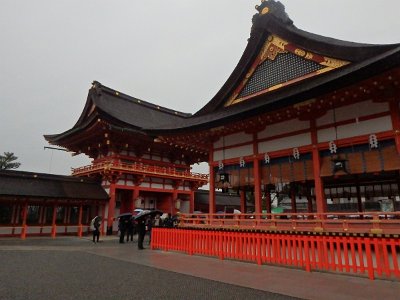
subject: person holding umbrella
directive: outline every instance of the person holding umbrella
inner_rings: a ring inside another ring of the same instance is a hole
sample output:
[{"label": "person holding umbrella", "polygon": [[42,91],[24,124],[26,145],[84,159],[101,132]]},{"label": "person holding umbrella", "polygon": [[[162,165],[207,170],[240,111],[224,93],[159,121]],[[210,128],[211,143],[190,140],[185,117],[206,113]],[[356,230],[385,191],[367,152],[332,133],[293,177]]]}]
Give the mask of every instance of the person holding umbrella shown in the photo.
[{"label": "person holding umbrella", "polygon": [[137,221],[138,241],[138,248],[139,250],[143,250],[144,249],[143,245],[143,241],[145,236],[146,230],[146,222],[145,218],[139,218],[135,221]]},{"label": "person holding umbrella", "polygon": [[98,244],[99,241],[100,231],[99,232],[101,217],[97,216],[92,220],[92,221],[93,237],[93,243],[96,243],[96,239]]},{"label": "person holding umbrella", "polygon": [[143,245],[143,241],[146,233],[146,219],[157,214],[163,215],[163,212],[159,210],[143,210],[135,216],[135,221],[137,222],[138,240],[138,249],[140,250],[144,249]]},{"label": "person holding umbrella", "polygon": [[128,213],[123,213],[118,216],[119,220],[118,225],[118,229],[120,233],[119,239],[119,243],[124,243],[124,240],[126,232],[127,232],[129,223],[132,217],[132,213],[126,212]]}]

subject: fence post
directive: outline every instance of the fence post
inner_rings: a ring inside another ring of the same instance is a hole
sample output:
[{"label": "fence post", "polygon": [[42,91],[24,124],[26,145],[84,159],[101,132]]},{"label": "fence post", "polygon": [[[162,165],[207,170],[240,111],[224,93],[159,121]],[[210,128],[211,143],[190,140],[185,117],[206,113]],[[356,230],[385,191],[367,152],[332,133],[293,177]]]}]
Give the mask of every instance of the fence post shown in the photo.
[{"label": "fence post", "polygon": [[261,265],[261,240],[260,233],[257,233],[256,237],[257,241],[256,256],[258,266],[259,265]]},{"label": "fence post", "polygon": [[[390,239],[390,244],[392,257],[394,272],[395,276],[399,279],[400,279],[400,272],[398,260],[398,257],[396,249],[398,249],[400,245],[400,243],[399,241],[394,239]],[[396,244],[397,242],[397,246]]]},{"label": "fence post", "polygon": [[312,271],[311,270],[310,262],[309,249],[309,242],[308,237],[304,237],[303,239],[304,245],[305,264],[305,270],[308,272]]},{"label": "fence post", "polygon": [[191,229],[188,230],[189,238],[189,255],[193,255],[193,230]]},{"label": "fence post", "polygon": [[219,259],[223,260],[224,258],[224,252],[223,254],[224,246],[224,239],[223,232],[219,231],[217,233],[218,238],[217,241],[217,245],[216,249],[219,256]]},{"label": "fence post", "polygon": [[375,278],[374,275],[374,270],[373,261],[371,253],[371,247],[370,240],[371,239],[367,238],[365,240],[366,255],[367,261],[367,265],[368,275],[369,279],[373,280]]}]

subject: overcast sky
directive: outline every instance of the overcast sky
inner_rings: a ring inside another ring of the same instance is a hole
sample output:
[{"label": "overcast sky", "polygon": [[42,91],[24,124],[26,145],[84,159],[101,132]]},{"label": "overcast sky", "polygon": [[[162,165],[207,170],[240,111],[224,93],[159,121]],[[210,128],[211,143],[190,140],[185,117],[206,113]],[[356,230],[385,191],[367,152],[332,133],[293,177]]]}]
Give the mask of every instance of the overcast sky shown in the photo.
[{"label": "overcast sky", "polygon": [[[71,128],[78,119],[86,101],[87,92],[93,80],[132,96],[180,111],[194,113],[207,103],[221,87],[233,70],[245,49],[251,26],[251,17],[256,13],[255,6],[261,1],[251,0],[128,0],[124,1],[96,0],[46,0],[0,0],[0,152],[14,152],[22,164],[19,170],[70,175],[70,168],[90,164],[89,160],[83,155],[73,157],[69,154],[61,151],[44,150],[43,146],[48,146],[42,135],[59,133]],[[281,0],[297,28],[315,33],[346,40],[370,43],[400,43],[400,0]],[[208,169],[196,167],[195,171]]]}]

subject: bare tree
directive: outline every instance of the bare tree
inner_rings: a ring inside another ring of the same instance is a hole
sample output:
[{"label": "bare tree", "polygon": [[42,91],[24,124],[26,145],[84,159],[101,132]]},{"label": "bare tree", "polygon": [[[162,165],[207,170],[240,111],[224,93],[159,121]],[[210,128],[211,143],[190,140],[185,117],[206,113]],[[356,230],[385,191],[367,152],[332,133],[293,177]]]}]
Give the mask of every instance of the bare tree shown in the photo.
[{"label": "bare tree", "polygon": [[16,169],[22,164],[20,163],[15,161],[19,158],[15,156],[14,153],[10,152],[4,152],[4,155],[0,155],[0,170],[15,169]]}]

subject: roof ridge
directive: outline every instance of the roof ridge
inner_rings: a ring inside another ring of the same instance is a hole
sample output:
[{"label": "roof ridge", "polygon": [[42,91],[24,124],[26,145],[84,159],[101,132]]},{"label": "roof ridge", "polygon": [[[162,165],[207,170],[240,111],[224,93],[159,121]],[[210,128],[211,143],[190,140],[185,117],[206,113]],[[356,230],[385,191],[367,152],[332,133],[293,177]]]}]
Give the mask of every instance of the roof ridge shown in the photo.
[{"label": "roof ridge", "polygon": [[161,111],[172,115],[184,117],[188,117],[192,116],[192,114],[183,112],[158,105],[129,95],[108,87],[104,85],[97,81],[93,81],[93,84],[92,88],[95,88],[99,94],[103,91],[115,97],[117,97],[123,100],[131,102],[136,104],[142,106],[155,110]]},{"label": "roof ridge", "polygon": [[0,176],[18,177],[21,178],[21,177],[31,179],[33,178],[49,180],[69,181],[73,182],[92,183],[96,183],[96,180],[95,180],[91,178],[75,177],[70,175],[64,175],[54,174],[35,172],[26,171],[18,170],[0,170]]}]

